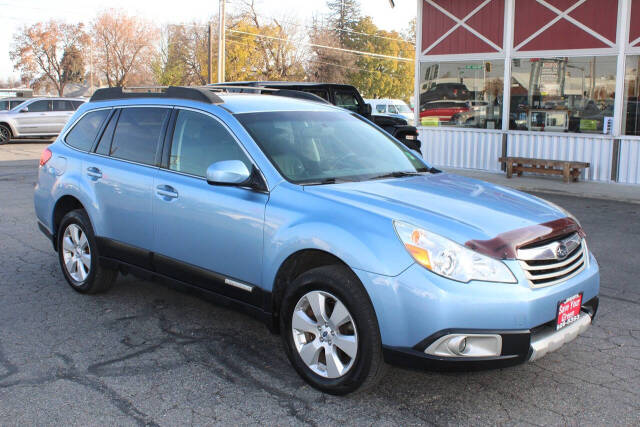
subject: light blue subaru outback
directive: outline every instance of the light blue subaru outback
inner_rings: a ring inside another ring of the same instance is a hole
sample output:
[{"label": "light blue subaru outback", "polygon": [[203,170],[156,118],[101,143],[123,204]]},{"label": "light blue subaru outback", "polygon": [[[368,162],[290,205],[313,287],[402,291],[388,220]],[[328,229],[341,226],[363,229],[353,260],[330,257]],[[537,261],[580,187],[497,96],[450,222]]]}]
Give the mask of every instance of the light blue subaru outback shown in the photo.
[{"label": "light blue subaru outback", "polygon": [[131,93],[118,88],[100,90],[77,111],[57,140],[43,152],[35,194],[35,207],[40,229],[51,239],[66,280],[76,292],[91,293],[107,290],[120,272],[180,282],[258,316],[282,336],[285,350],[296,371],[311,385],[328,393],[342,394],[372,386],[383,375],[385,362],[439,368],[504,366],[538,358],[568,342],[589,327],[598,307],[599,271],[578,221],[560,207],[523,193],[436,170],[381,129],[357,115],[334,106],[295,97],[290,90],[259,95],[215,93],[208,88],[170,88],[158,93]]}]

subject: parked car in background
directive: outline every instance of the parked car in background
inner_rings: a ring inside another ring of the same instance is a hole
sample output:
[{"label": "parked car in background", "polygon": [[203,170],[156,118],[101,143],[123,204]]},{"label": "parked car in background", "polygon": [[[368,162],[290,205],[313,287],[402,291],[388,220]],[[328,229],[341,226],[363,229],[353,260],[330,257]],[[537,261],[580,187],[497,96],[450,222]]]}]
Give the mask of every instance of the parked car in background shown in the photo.
[{"label": "parked car in background", "polygon": [[433,83],[429,89],[421,93],[420,98],[420,105],[435,101],[448,100],[467,100],[472,96],[465,84],[459,83]]},{"label": "parked car in background", "polygon": [[421,109],[419,114],[422,126],[436,126],[449,123],[456,114],[469,112],[471,109],[467,101],[446,101],[433,101],[421,105]]},{"label": "parked car in background", "polygon": [[372,107],[372,115],[387,115],[398,116],[406,119],[409,125],[415,126],[415,120],[413,112],[409,106],[403,101],[399,99],[393,99],[386,98],[382,99],[365,99],[364,101]]},{"label": "parked car in background", "polygon": [[0,99],[0,112],[10,110],[30,99],[32,99],[33,98],[17,97],[7,97],[9,98],[4,98]]},{"label": "parked car in background", "polygon": [[279,90],[283,93],[274,93],[283,96],[295,95],[285,91],[293,91],[310,93],[329,103],[346,109],[358,114],[371,121],[382,128],[408,147],[420,153],[421,143],[418,139],[417,127],[410,125],[404,117],[388,115],[373,115],[371,106],[365,102],[358,90],[354,86],[345,84],[308,82],[280,82],[258,81],[242,81],[238,82],[228,82],[208,86],[217,87],[229,91],[256,93],[257,88]]},{"label": "parked car in background", "polygon": [[78,98],[42,98],[38,97],[29,99],[11,110],[0,112],[0,144],[8,143],[11,139],[27,137],[49,137],[58,135],[68,120],[78,108],[85,100]]},{"label": "parked car in background", "polygon": [[[598,309],[599,269],[579,222],[564,209],[531,195],[473,179],[437,171],[387,133],[353,113],[329,104],[272,95],[215,93],[206,89],[169,87],[165,93],[126,93],[119,88],[101,89],[76,114],[58,139],[42,153],[33,200],[39,228],[50,238],[66,281],[78,293],[95,293],[107,290],[120,272],[173,281],[215,296],[218,300],[252,313],[280,334],[289,361],[304,380],[324,392],[339,394],[373,387],[384,375],[386,362],[435,368],[506,366],[537,359],[567,343],[588,329]],[[102,321],[93,304],[87,307],[97,322]],[[572,351],[589,351],[590,340]],[[431,383],[413,385],[430,392]]]}]

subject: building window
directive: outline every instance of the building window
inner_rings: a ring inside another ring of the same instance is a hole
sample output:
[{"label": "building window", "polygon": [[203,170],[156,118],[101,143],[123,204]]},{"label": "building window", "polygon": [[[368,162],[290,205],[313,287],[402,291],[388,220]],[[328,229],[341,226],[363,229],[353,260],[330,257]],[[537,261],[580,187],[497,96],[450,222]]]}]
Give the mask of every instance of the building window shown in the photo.
[{"label": "building window", "polygon": [[616,57],[569,57],[512,59],[512,72],[509,128],[513,130],[543,131],[550,132],[601,133],[605,132],[610,133],[613,124],[616,77]]},{"label": "building window", "polygon": [[493,129],[501,129],[503,89],[504,61],[475,61],[428,63],[420,63],[420,92],[419,109],[420,122],[421,126],[448,126]]},{"label": "building window", "polygon": [[640,135],[640,112],[638,106],[640,91],[640,54],[633,56],[627,56],[626,61],[625,80],[622,123],[622,130],[625,135]]}]

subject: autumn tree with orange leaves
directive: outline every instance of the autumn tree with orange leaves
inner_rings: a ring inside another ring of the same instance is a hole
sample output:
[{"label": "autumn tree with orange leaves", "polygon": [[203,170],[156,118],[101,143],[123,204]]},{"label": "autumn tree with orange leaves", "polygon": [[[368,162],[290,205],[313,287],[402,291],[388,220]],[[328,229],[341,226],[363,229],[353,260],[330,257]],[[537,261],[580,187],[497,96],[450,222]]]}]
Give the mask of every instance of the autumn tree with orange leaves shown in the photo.
[{"label": "autumn tree with orange leaves", "polygon": [[9,55],[14,64],[14,68],[20,71],[21,75],[31,79],[48,80],[55,88],[60,96],[64,96],[64,89],[70,78],[65,66],[67,61],[63,60],[65,53],[75,49],[82,51],[88,42],[88,37],[84,30],[83,24],[67,24],[52,20],[45,23],[38,23],[24,28],[14,35],[13,45]]},{"label": "autumn tree with orange leaves", "polygon": [[157,29],[149,22],[141,18],[127,15],[123,10],[107,10],[96,17],[92,24],[91,33],[93,44],[96,70],[110,87],[143,84],[149,83],[152,78],[152,71],[151,67],[157,54],[154,44],[159,35]]}]

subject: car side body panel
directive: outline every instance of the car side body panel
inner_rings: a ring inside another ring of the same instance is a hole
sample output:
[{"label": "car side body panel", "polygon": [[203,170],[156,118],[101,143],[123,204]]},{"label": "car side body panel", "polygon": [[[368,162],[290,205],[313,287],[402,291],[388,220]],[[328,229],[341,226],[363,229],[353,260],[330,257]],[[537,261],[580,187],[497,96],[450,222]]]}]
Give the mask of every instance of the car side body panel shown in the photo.
[{"label": "car side body panel", "polygon": [[[331,201],[297,189],[295,185],[285,182],[274,189],[271,193],[265,215],[265,252],[264,257],[263,288],[267,291],[271,291],[279,268],[289,256],[303,250],[315,249],[330,253],[346,263],[349,267],[388,276],[395,276],[410,266],[413,262],[396,235],[391,221],[379,215],[358,210],[352,207]],[[361,227],[354,223],[356,218]],[[349,223],[353,227],[345,227]]]}]

